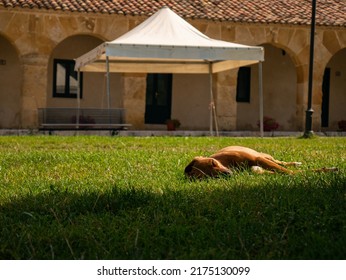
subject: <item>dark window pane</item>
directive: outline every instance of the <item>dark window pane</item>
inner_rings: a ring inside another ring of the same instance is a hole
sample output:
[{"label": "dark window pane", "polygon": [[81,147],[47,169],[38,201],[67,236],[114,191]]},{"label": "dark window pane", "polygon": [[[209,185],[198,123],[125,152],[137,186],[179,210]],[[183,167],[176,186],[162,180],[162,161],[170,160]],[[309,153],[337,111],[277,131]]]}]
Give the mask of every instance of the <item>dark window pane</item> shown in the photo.
[{"label": "dark window pane", "polygon": [[238,72],[237,85],[236,101],[239,102],[250,102],[250,98],[251,80],[251,68],[249,67],[241,67]]},{"label": "dark window pane", "polygon": [[[78,92],[78,73],[74,70],[75,64],[75,60],[70,60],[56,59],[54,60],[53,79],[53,97],[72,98],[77,98]],[[80,77],[81,81],[80,82],[80,97],[82,97],[82,73],[80,73]]]}]

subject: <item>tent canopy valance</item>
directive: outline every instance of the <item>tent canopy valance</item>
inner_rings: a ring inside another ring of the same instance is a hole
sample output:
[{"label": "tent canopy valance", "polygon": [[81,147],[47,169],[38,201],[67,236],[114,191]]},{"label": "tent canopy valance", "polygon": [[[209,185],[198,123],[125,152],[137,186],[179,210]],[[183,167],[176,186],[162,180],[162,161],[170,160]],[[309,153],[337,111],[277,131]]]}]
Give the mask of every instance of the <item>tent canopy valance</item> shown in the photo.
[{"label": "tent canopy valance", "polygon": [[210,73],[208,72],[216,73],[222,71],[256,63],[264,60],[264,52],[263,47],[249,46],[218,40],[212,39],[202,33],[168,8],[164,7],[145,21],[130,31],[116,39],[110,42],[105,42],[96,48],[76,59],[76,69],[81,71],[98,72],[105,72],[106,68],[105,64],[107,56],[109,59],[109,72],[163,73]]}]

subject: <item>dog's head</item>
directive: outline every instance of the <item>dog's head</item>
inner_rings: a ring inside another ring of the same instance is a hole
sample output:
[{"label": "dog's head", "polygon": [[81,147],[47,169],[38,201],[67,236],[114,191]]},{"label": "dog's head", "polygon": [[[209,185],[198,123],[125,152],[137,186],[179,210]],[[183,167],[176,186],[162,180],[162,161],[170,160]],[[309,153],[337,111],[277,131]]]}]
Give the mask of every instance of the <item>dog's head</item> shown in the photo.
[{"label": "dog's head", "polygon": [[226,174],[228,175],[232,174],[231,170],[222,165],[219,161],[213,158],[203,157],[195,157],[191,162],[185,169],[185,175],[190,178],[195,178],[200,179],[206,177],[215,177],[222,174]]}]

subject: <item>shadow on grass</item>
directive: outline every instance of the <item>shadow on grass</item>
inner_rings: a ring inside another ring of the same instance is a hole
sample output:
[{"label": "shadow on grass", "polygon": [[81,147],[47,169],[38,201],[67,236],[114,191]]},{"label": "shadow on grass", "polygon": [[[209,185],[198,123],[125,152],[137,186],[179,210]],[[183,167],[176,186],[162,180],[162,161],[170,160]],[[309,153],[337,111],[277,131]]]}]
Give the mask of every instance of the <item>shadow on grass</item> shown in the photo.
[{"label": "shadow on grass", "polygon": [[187,185],[178,190],[150,191],[137,188],[121,189],[115,186],[109,191],[102,193],[95,193],[76,194],[70,191],[64,191],[51,187],[47,192],[15,199],[0,207],[0,259],[345,259],[346,233],[345,181],[337,176],[331,176],[327,182],[317,177],[312,180],[297,180],[290,183],[280,181],[258,185],[254,187],[246,187],[233,181],[220,179],[216,181],[219,186],[214,188],[193,187],[199,183],[182,182]]}]

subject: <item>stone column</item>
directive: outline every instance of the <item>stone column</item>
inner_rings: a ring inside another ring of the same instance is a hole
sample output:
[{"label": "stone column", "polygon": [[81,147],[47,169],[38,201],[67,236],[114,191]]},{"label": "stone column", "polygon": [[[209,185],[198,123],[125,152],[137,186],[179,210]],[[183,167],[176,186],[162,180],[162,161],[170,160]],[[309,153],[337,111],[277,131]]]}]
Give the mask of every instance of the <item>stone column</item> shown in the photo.
[{"label": "stone column", "polygon": [[216,110],[219,129],[220,131],[223,130],[225,131],[236,130],[237,111],[237,107],[235,93],[236,95],[236,89],[237,71],[234,70],[230,71],[226,71],[215,74],[213,81],[214,85],[213,89],[214,93],[214,101],[216,106]]},{"label": "stone column", "polygon": [[307,109],[307,102],[308,80],[308,66],[309,65],[305,64],[304,65],[300,65],[296,67],[297,75],[297,85],[296,106],[296,118],[297,122],[296,125],[296,129],[300,131],[304,131],[305,125],[305,113]]},{"label": "stone column", "polygon": [[23,70],[23,86],[21,100],[22,111],[21,118],[21,124],[22,128],[37,128],[38,124],[38,108],[46,106],[47,84],[47,75],[49,56],[33,53],[21,57],[21,59]]},{"label": "stone column", "polygon": [[[308,65],[297,67],[298,76],[297,93],[297,110],[296,114],[297,118],[297,129],[304,132],[306,119],[306,114],[308,99]],[[321,125],[321,115],[322,93],[322,79],[323,75],[320,74],[324,71],[321,67],[320,68],[318,63],[315,63],[314,68],[313,82],[312,95],[312,108],[314,111],[312,117],[312,130],[315,132],[320,131]],[[304,74],[302,73],[304,70]]]},{"label": "stone column", "polygon": [[126,110],[126,122],[132,125],[131,129],[144,129],[145,127],[144,119],[145,115],[145,111],[146,79],[146,74],[123,74],[122,77],[123,106]]},{"label": "stone column", "polygon": [[314,112],[312,116],[312,130],[315,132],[321,131],[321,124],[322,102],[322,91],[323,75],[325,67],[326,66],[319,62],[316,62],[314,66],[313,86],[312,93],[313,94],[312,99],[312,107],[314,111]]}]

